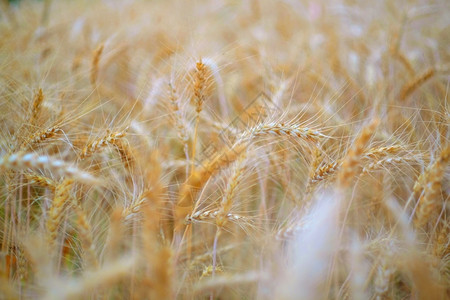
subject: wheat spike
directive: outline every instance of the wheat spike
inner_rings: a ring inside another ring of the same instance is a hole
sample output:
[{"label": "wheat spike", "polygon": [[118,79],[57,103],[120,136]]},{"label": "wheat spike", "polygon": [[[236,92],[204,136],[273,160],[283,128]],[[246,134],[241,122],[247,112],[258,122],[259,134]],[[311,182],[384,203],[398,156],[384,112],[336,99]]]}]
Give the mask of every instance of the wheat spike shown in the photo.
[{"label": "wheat spike", "polygon": [[55,190],[55,194],[50,208],[48,214],[48,218],[46,223],[46,227],[48,240],[50,245],[54,245],[57,237],[58,229],[64,217],[64,213],[65,207],[69,204],[70,192],[71,188],[72,190],[73,180],[71,179],[66,179],[59,184],[58,184]]},{"label": "wheat spike", "polygon": [[91,184],[99,183],[92,175],[77,168],[61,160],[56,159],[52,157],[41,155],[34,153],[23,153],[21,152],[9,155],[5,155],[0,158],[0,169],[10,169],[17,170],[32,169],[38,171],[42,169],[47,169],[60,175],[69,177],[81,182]]}]

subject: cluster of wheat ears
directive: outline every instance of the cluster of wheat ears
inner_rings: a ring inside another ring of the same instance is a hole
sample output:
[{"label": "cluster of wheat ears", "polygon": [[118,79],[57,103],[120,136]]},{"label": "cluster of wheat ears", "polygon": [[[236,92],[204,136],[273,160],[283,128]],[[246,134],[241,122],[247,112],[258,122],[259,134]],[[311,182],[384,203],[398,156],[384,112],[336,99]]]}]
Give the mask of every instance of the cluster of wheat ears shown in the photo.
[{"label": "cluster of wheat ears", "polygon": [[364,1],[360,0],[305,1],[113,1],[46,1],[1,1],[0,24],[0,299],[447,299],[450,295],[450,173],[449,166],[450,4],[445,0]]}]

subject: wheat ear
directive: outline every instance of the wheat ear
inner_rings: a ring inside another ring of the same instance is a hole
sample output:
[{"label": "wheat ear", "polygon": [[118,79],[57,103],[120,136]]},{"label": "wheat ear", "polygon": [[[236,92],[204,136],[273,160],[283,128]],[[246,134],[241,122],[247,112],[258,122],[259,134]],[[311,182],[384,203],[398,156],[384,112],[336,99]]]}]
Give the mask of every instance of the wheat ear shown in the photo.
[{"label": "wheat ear", "polygon": [[435,68],[429,68],[424,72],[418,75],[404,85],[401,90],[400,93],[399,97],[401,101],[404,101],[410,95],[420,86],[435,75],[436,71]]},{"label": "wheat ear", "polygon": [[24,142],[21,147],[25,147],[25,145],[27,145],[29,149],[30,148],[35,145],[39,144],[50,139],[54,137],[57,133],[62,131],[60,127],[56,126],[54,126],[49,128],[35,133],[30,137],[28,141],[24,141]]},{"label": "wheat ear", "polygon": [[30,181],[30,183],[35,184],[42,187],[48,188],[52,190],[55,190],[57,183],[53,180],[49,178],[40,175],[34,174],[25,174],[26,179]]},{"label": "wheat ear", "polygon": [[90,269],[96,269],[98,266],[98,262],[95,249],[94,242],[93,244],[92,229],[90,224],[88,221],[86,214],[80,206],[77,206],[77,216],[76,223],[78,227],[78,231],[79,237],[86,259],[87,264],[85,265]]},{"label": "wheat ear", "polygon": [[56,240],[58,228],[64,216],[64,211],[69,202],[70,195],[70,191],[73,185],[73,179],[65,179],[64,181],[57,185],[52,203],[48,213],[48,218],[46,224],[47,235],[49,244],[53,246]]},{"label": "wheat ear", "polygon": [[440,155],[433,164],[426,172],[425,179],[425,185],[418,201],[418,206],[416,210],[415,218],[415,222],[416,226],[421,226],[427,223],[431,215],[435,210],[438,204],[439,195],[440,195],[442,187],[442,181],[445,173],[446,167],[449,161],[450,155],[450,146],[446,146],[441,152]]},{"label": "wheat ear", "polygon": [[102,54],[104,49],[104,45],[102,44],[100,44],[97,49],[93,52],[92,62],[90,78],[92,86],[93,85],[95,85],[97,81],[98,77],[99,68],[99,64],[100,58]]},{"label": "wheat ear", "polygon": [[38,91],[34,96],[32,106],[30,121],[30,124],[34,125],[36,121],[39,117],[41,110],[42,103],[44,99],[44,95],[42,90],[40,87]]},{"label": "wheat ear", "polygon": [[174,211],[176,222],[176,230],[182,228],[186,216],[192,213],[193,206],[198,192],[209,178],[221,169],[224,168],[235,161],[246,149],[247,145],[243,143],[239,143],[230,148],[226,148],[212,159],[201,163],[191,174],[186,181],[181,187],[179,193],[179,197]]},{"label": "wheat ear", "polygon": [[283,136],[292,137],[297,137],[306,141],[311,142],[317,143],[319,139],[326,136],[319,132],[308,127],[303,127],[296,124],[292,125],[280,123],[270,123],[268,124],[260,124],[246,133],[244,133],[243,137],[244,139],[252,136],[257,137],[267,135]]},{"label": "wheat ear", "polygon": [[[169,94],[171,113],[172,122],[176,128],[178,136],[183,145],[184,151],[186,157],[186,161],[189,162],[189,156],[188,141],[189,139],[186,126],[183,119],[180,109],[179,104],[179,98],[177,94],[176,90],[170,82],[169,84]],[[189,165],[186,165],[186,176],[188,175],[188,171]]]},{"label": "wheat ear", "polygon": [[82,171],[75,167],[61,160],[56,159],[52,157],[40,155],[33,153],[19,153],[21,152],[9,155],[5,155],[0,158],[0,169],[28,169],[38,170],[46,168],[53,172],[58,174],[62,176],[66,176],[68,177],[84,183],[92,184],[99,183],[93,176],[86,172]]},{"label": "wheat ear", "polygon": [[106,135],[103,137],[91,143],[84,147],[80,155],[80,158],[83,159],[88,157],[99,151],[103,148],[109,145],[115,145],[117,141],[121,138],[125,136],[125,132],[111,132],[108,130]]},{"label": "wheat ear", "polygon": [[348,186],[352,178],[359,172],[358,167],[360,159],[364,152],[366,146],[373,134],[379,123],[379,119],[376,119],[363,129],[361,133],[354,142],[352,146],[344,159],[338,175],[339,182],[341,186]]},{"label": "wheat ear", "polygon": [[194,82],[193,86],[194,92],[194,100],[196,107],[196,115],[194,133],[192,145],[191,164],[191,173],[194,169],[194,164],[196,152],[196,147],[198,131],[198,127],[200,119],[200,114],[203,109],[203,105],[206,98],[206,67],[203,63],[201,59],[196,64],[196,68],[194,78]]}]

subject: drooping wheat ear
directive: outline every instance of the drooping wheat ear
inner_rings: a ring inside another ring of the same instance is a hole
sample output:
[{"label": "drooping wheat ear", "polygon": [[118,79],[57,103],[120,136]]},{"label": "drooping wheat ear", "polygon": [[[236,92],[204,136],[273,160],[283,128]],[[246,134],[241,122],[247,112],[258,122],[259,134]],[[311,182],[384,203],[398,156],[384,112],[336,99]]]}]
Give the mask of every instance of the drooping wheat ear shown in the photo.
[{"label": "drooping wheat ear", "polygon": [[39,155],[35,153],[24,153],[20,152],[13,154],[4,156],[0,158],[0,169],[31,169],[36,170],[47,169],[61,176],[65,176],[87,184],[95,184],[99,182],[93,176],[86,172],[82,171],[75,167],[61,160],[48,156]]},{"label": "drooping wheat ear", "polygon": [[229,148],[225,148],[212,159],[203,162],[196,168],[194,170],[181,187],[179,193],[179,197],[175,208],[176,230],[178,230],[183,227],[186,216],[192,213],[193,207],[197,194],[209,178],[222,169],[226,167],[238,159],[240,155],[242,155],[247,147],[247,144],[243,143],[239,143]]},{"label": "drooping wheat ear", "polygon": [[419,227],[427,223],[430,219],[432,214],[436,212],[436,208],[438,207],[439,203],[440,196],[442,188],[442,182],[445,172],[450,156],[450,146],[444,147],[439,156],[426,172],[426,174],[424,177],[424,183],[423,190],[419,197],[418,204],[415,215],[415,225]]},{"label": "drooping wheat ear", "polygon": [[98,76],[99,68],[99,64],[100,58],[104,49],[104,45],[102,44],[100,44],[97,49],[93,52],[92,62],[90,78],[91,80],[91,84],[94,85],[96,84]]},{"label": "drooping wheat ear", "polygon": [[35,174],[25,174],[26,179],[32,184],[35,184],[42,187],[48,188],[52,190],[55,190],[57,183],[53,180],[47,177]]},{"label": "drooping wheat ear", "polygon": [[103,137],[97,140],[96,140],[84,147],[80,155],[81,160],[82,159],[86,158],[99,151],[103,148],[109,145],[115,145],[117,141],[125,136],[125,132],[124,131],[120,132],[112,132],[109,130],[107,130],[107,134]]},{"label": "drooping wheat ear", "polygon": [[194,171],[194,164],[196,152],[196,147],[198,131],[198,127],[200,119],[200,114],[203,109],[203,105],[206,98],[207,68],[203,63],[201,59],[196,63],[196,67],[194,76],[193,89],[194,101],[196,108],[196,114],[194,134],[192,143],[191,172]]},{"label": "drooping wheat ear", "polygon": [[64,179],[61,183],[57,185],[52,203],[48,213],[48,218],[46,224],[47,236],[49,245],[53,246],[56,240],[59,226],[63,219],[64,215],[64,211],[69,202],[70,195],[70,191],[73,185],[73,179]]},{"label": "drooping wheat ear", "polygon": [[232,176],[228,182],[226,190],[221,202],[219,210],[216,219],[216,224],[219,228],[225,226],[229,218],[233,216],[229,213],[232,207],[233,199],[235,194],[236,188],[240,182],[243,169],[242,164],[245,155],[241,155],[236,164],[233,170]]},{"label": "drooping wheat ear", "polygon": [[243,134],[243,138],[256,137],[267,135],[283,136],[290,137],[297,137],[303,140],[317,144],[319,139],[326,136],[319,132],[308,127],[304,127],[295,124],[291,125],[280,123],[271,123],[267,124],[259,124],[254,128]]},{"label": "drooping wheat ear", "polygon": [[57,133],[62,131],[60,127],[56,126],[53,126],[49,128],[35,133],[28,139],[28,141],[23,141],[22,147],[32,148],[34,146],[50,139],[54,137]]},{"label": "drooping wheat ear", "polygon": [[435,68],[431,67],[424,72],[418,75],[404,85],[401,90],[400,93],[399,97],[401,101],[404,101],[410,95],[420,86],[435,75],[436,71]]},{"label": "drooping wheat ear", "polygon": [[[186,161],[189,161],[189,155],[188,142],[189,138],[187,129],[183,119],[182,113],[179,106],[179,98],[177,94],[176,90],[170,82],[169,85],[169,94],[171,113],[171,118],[173,123],[176,128],[178,136],[184,147],[185,157],[186,155]],[[188,166],[185,167],[188,168]]]},{"label": "drooping wheat ear", "polygon": [[84,211],[78,204],[77,206],[77,217],[76,222],[78,229],[78,234],[86,259],[86,264],[87,268],[92,269],[96,269],[98,266],[98,262],[95,247],[93,241],[92,232],[92,228],[87,219],[86,213]]},{"label": "drooping wheat ear", "polygon": [[344,158],[338,174],[338,179],[341,186],[345,187],[349,185],[352,180],[359,172],[359,165],[361,157],[363,154],[366,146],[373,134],[379,124],[379,120],[376,119],[363,129],[361,133],[354,142],[352,146]]},{"label": "drooping wheat ear", "polygon": [[40,87],[38,91],[34,96],[32,106],[30,121],[30,124],[33,126],[39,117],[41,110],[42,103],[44,99],[43,91]]}]

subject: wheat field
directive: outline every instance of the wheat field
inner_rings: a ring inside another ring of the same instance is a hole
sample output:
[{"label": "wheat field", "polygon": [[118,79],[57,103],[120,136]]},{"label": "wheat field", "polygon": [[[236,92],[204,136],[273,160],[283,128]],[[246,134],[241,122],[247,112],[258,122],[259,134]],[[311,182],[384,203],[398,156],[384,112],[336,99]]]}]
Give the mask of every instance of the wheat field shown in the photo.
[{"label": "wheat field", "polygon": [[442,0],[365,1],[361,0],[299,1],[175,0],[1,1],[0,20],[0,299],[415,299],[450,299],[450,145],[449,141],[450,43],[450,2]]}]

